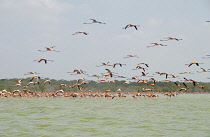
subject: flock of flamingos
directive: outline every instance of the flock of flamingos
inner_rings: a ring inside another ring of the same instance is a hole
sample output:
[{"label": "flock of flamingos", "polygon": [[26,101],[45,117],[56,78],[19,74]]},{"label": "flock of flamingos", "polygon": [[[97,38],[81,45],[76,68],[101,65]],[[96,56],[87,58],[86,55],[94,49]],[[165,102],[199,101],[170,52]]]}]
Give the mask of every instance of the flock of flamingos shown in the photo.
[{"label": "flock of flamingos", "polygon": [[[131,94],[132,98],[136,98],[141,96],[146,97],[158,97],[158,94],[152,91],[154,88],[142,88],[142,92],[136,93],[138,92],[121,92],[121,89],[116,90],[118,91],[112,92],[109,90],[102,92],[83,91],[83,86],[89,83],[87,79],[83,77],[75,80],[75,84],[72,85],[60,84],[61,89],[56,91],[43,92],[37,91],[30,91],[28,88],[32,85],[36,85],[40,84],[40,77],[37,72],[28,72],[23,75],[32,75],[25,79],[26,83],[23,83],[23,79],[18,80],[15,84],[10,85],[17,88],[17,89],[10,91],[4,90],[0,91],[0,97],[56,97],[60,96],[77,98],[75,97],[100,97],[111,98],[113,99],[117,97],[125,97]],[[113,69],[116,67],[123,67],[123,65],[127,65],[119,62],[112,63],[108,62],[104,62],[99,65],[95,67],[100,67],[104,66],[107,67],[106,69],[104,69],[105,72],[99,75],[95,74],[90,75],[81,69],[75,69],[71,72],[66,72],[72,75],[80,75],[97,78],[95,84],[99,84],[102,82],[115,83],[115,80],[109,80],[109,78],[121,78],[126,81],[120,84],[129,84],[133,81],[139,83],[144,83],[149,86],[154,86],[157,81],[153,76],[148,76],[148,73],[145,72],[149,68],[149,64],[144,62],[139,63],[133,70],[140,70],[142,71],[140,76],[133,76],[129,78],[122,76],[118,75],[110,69],[108,67],[112,68]],[[199,87],[204,90],[204,86],[192,79],[188,79],[183,76],[183,81],[185,81],[180,84],[174,81],[174,86],[178,87],[178,92],[171,92],[167,93],[163,92],[161,93],[169,97],[175,96],[188,90],[189,88],[188,84],[193,84],[191,85]],[[168,78],[176,79],[174,78],[181,78],[178,76],[164,72],[154,72],[158,75],[166,77],[164,81],[172,81]],[[205,68],[200,67],[201,62],[190,62],[186,64],[189,68],[193,65],[197,66],[200,71],[196,72],[209,72],[210,70]],[[61,87],[70,87],[72,88],[77,87],[79,92],[64,92]],[[52,47],[47,47],[43,50],[37,50],[40,52],[61,52],[56,50],[55,51],[55,46],[50,46]],[[33,61],[35,62],[48,64],[48,62],[52,62],[54,61],[45,58],[41,58]],[[180,41],[183,39],[172,37],[166,37],[159,41]],[[134,28],[137,32],[140,25],[129,24],[122,28],[124,29]],[[89,19],[93,22],[85,23],[82,24],[106,24],[106,23],[98,21],[94,19]],[[149,48],[157,46],[168,46],[161,43],[150,43],[153,45],[147,47]],[[72,34],[73,35],[83,34],[88,36],[88,32],[81,31],[77,31]],[[136,55],[128,55],[123,58],[140,58]],[[48,85],[52,84],[50,80],[45,80],[44,85],[48,84]],[[210,58],[210,55],[207,55],[202,59],[206,59]],[[178,74],[188,74],[192,72],[184,72]],[[17,87],[21,87],[22,91],[18,89],[19,88]],[[210,22],[209,20],[205,22]]]}]

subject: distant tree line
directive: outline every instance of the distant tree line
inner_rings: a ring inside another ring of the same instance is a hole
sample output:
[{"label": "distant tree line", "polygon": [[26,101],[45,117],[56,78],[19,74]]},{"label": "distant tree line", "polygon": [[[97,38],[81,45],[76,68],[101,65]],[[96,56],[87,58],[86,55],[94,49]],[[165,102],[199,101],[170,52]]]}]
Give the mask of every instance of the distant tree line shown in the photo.
[{"label": "distant tree line", "polygon": [[[143,83],[131,82],[128,84],[122,84],[126,81],[122,80],[117,80],[113,83],[106,82],[102,82],[98,83],[97,81],[89,81],[85,84],[79,86],[82,87],[82,90],[79,90],[78,85],[74,86],[72,86],[79,83],[79,82],[75,80],[71,80],[71,81],[61,79],[61,80],[50,79],[48,78],[41,79],[39,80],[39,84],[31,84],[27,86],[26,86],[29,81],[28,79],[22,79],[20,86],[14,86],[18,83],[16,82],[20,79],[13,78],[15,79],[0,79],[0,90],[4,90],[4,89],[8,91],[19,90],[27,89],[31,91],[49,91],[64,90],[65,92],[72,91],[78,92],[83,91],[90,91],[94,92],[103,91],[101,92],[108,91],[118,91],[127,92],[125,91],[133,92],[131,91],[137,92],[141,92],[145,90],[143,89],[150,89],[154,92],[179,92],[181,87],[183,87],[183,83],[178,81],[175,83],[180,84],[180,87],[176,86],[174,82],[167,82],[157,81],[153,86],[153,81],[148,81],[147,83]],[[186,85],[190,88],[183,92],[210,92],[210,83],[197,82],[200,83],[195,85],[195,86],[191,83],[186,81]],[[44,84],[45,79],[46,80],[50,80],[51,81],[50,85],[49,83]]]}]

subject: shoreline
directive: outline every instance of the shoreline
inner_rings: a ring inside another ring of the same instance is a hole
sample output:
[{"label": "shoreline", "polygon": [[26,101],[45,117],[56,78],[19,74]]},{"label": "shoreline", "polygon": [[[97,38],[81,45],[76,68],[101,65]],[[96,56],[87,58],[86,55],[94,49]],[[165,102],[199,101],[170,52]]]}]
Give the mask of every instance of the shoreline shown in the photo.
[{"label": "shoreline", "polygon": [[74,97],[72,98],[81,97],[103,97],[107,98],[124,97],[131,96],[134,98],[139,97],[137,96],[152,97],[159,97],[159,95],[168,96],[173,97],[171,96],[176,96],[180,94],[210,94],[210,92],[151,92],[153,91],[144,92],[126,91],[122,92],[100,91],[96,92],[90,91],[84,91],[74,92],[70,91],[64,92],[63,90],[53,91],[43,91],[45,92],[37,91],[28,91],[30,90],[22,91],[18,90],[11,92],[6,91],[2,90],[4,91],[0,91],[0,97],[63,97]]}]

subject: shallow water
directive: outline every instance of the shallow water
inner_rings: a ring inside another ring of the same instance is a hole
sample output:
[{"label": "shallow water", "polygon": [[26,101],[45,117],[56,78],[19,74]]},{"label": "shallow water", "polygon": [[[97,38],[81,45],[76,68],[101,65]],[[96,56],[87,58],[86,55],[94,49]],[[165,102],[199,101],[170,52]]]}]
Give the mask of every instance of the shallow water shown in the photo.
[{"label": "shallow water", "polygon": [[14,137],[18,136],[25,137],[35,137],[39,136],[44,137],[71,137],[84,136],[117,137],[115,136],[124,137],[130,136],[134,137],[163,136],[171,137],[169,136],[192,137],[210,137],[210,94],[182,94],[172,98],[161,95],[157,98],[146,98],[142,97],[134,100],[131,96],[124,98],[105,99],[107,98],[75,98],[77,99],[61,97],[55,98],[51,97],[47,98],[43,97],[39,98],[12,98],[14,97],[6,98],[0,98],[0,120],[1,124],[0,133],[1,137]]}]

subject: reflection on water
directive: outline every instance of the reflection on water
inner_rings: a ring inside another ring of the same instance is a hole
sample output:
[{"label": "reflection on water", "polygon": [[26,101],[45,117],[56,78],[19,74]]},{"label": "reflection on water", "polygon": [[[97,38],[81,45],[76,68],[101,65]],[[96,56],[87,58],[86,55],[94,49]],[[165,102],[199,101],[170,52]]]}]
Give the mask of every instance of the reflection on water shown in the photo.
[{"label": "reflection on water", "polygon": [[197,137],[199,136],[206,137],[210,135],[210,94],[188,94],[184,94],[171,98],[161,95],[157,98],[146,98],[142,97],[134,100],[132,97],[111,99],[101,98],[63,98],[65,97],[57,98],[4,98],[0,98],[0,120],[1,124],[0,133],[0,137],[23,136],[29,137],[33,136],[54,137],[62,136],[66,137],[83,136],[125,136],[125,137],[129,136],[136,137],[141,136],[145,137],[152,136],[176,136]]}]

